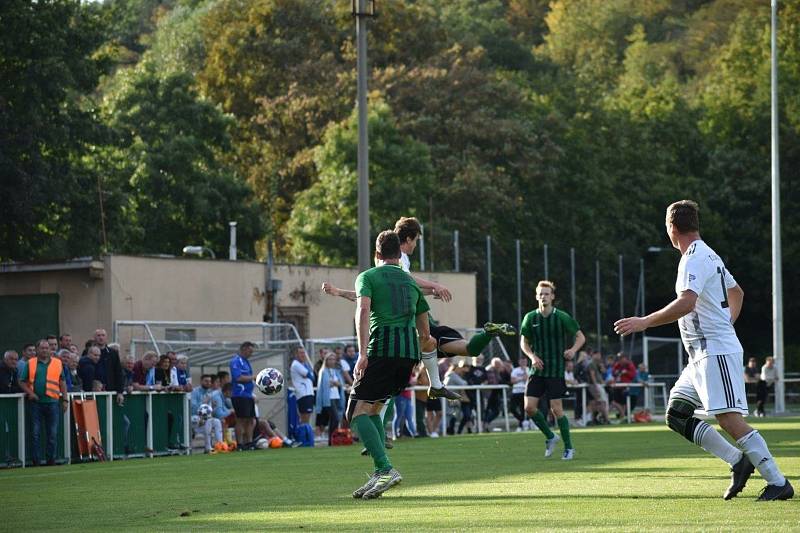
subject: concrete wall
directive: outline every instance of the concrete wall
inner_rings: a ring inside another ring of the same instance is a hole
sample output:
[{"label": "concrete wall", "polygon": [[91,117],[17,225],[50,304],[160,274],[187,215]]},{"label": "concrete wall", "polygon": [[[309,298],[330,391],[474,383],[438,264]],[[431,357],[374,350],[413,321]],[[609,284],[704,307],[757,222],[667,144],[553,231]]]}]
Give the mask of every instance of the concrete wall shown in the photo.
[{"label": "concrete wall", "polygon": [[[148,257],[114,255],[103,258],[104,268],[100,279],[91,278],[88,269],[74,270],[2,273],[0,277],[0,295],[59,293],[60,332],[69,332],[79,345],[91,337],[96,327],[104,327],[111,336],[114,320],[245,322],[261,322],[267,310],[267,296],[265,292],[266,265],[258,262]],[[314,338],[349,336],[354,334],[353,317],[355,308],[352,302],[322,294],[320,289],[324,280],[343,288],[352,288],[357,273],[355,269],[294,265],[275,265],[274,277],[283,283],[277,302],[279,311],[307,315],[306,336]],[[423,277],[447,285],[454,295],[454,301],[448,304],[429,298],[434,317],[442,323],[456,327],[474,327],[476,323],[476,279],[474,274],[424,273]],[[129,334],[121,339],[124,354],[128,346]]]}]

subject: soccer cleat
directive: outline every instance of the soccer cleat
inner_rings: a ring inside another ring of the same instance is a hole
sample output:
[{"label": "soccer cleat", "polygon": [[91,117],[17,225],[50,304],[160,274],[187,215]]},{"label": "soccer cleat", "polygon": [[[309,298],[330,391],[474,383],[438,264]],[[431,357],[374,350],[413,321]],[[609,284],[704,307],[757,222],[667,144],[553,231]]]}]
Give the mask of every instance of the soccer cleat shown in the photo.
[{"label": "soccer cleat", "polygon": [[387,472],[378,474],[377,478],[370,488],[369,488],[362,494],[362,499],[372,499],[380,497],[385,492],[393,486],[398,484],[402,481],[402,477],[396,469],[393,468]]},{"label": "soccer cleat", "polygon": [[516,329],[511,325],[507,323],[496,323],[488,322],[484,324],[484,331],[488,334],[493,336],[497,336],[501,335],[512,336],[517,334]]},{"label": "soccer cleat", "polygon": [[756,501],[763,501],[786,500],[791,499],[794,495],[794,489],[787,478],[783,486],[772,485],[768,485],[763,489]]},{"label": "soccer cleat", "polygon": [[545,453],[544,457],[547,458],[553,455],[556,443],[561,440],[559,436],[554,434],[553,438],[550,439],[546,439],[545,443],[546,445]]},{"label": "soccer cleat", "polygon": [[362,449],[360,453],[363,456],[369,456],[370,454],[369,450],[366,447]]},{"label": "soccer cleat", "polygon": [[380,476],[381,475],[376,472],[372,474],[364,485],[357,489],[352,493],[353,498],[361,499],[366,492],[372,487]]},{"label": "soccer cleat", "polygon": [[565,449],[562,458],[562,460],[571,460],[574,458],[575,450],[571,448],[569,449]]},{"label": "soccer cleat", "polygon": [[731,479],[731,484],[726,490],[723,496],[723,500],[729,500],[737,496],[745,487],[748,480],[753,473],[755,468],[744,453],[741,458],[731,469],[732,474]]},{"label": "soccer cleat", "polygon": [[448,390],[446,387],[443,386],[437,389],[430,387],[428,389],[428,395],[429,399],[438,399],[443,397],[449,400],[461,400],[462,396],[456,392]]},{"label": "soccer cleat", "polygon": [[386,433],[384,441],[384,445],[385,449],[393,449],[394,447],[393,439],[387,434]]}]

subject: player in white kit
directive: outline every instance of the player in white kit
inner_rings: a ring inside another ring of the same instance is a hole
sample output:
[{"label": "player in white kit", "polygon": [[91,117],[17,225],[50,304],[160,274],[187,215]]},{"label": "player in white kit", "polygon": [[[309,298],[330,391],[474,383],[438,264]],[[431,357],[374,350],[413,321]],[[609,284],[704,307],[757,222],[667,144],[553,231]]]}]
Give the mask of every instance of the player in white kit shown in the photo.
[{"label": "player in white kit", "polygon": [[[742,368],[743,350],[735,332],[733,325],[741,310],[744,294],[720,258],[700,237],[698,207],[695,202],[684,200],[669,205],[666,215],[666,230],[673,246],[682,253],[675,287],[677,298],[665,307],[645,317],[622,318],[615,323],[615,332],[623,336],[649,328],[678,321],[683,343],[689,355],[689,362],[670,393],[666,421],[670,428],[729,464],[732,471],[732,482],[723,496],[727,501],[742,491],[755,468],[769,484],[760,493],[758,500],[785,500],[793,497],[793,488],[778,467],[761,435],[746,423],[743,417],[748,411]],[[735,440],[739,447],[735,447],[710,425],[693,416],[697,408],[716,418],[723,430]]]}]

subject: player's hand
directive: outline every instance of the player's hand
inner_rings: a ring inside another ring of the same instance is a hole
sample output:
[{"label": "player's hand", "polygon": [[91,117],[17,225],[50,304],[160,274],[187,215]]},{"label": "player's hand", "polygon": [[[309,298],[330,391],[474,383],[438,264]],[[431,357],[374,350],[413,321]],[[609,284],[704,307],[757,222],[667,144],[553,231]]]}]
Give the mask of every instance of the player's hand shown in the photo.
[{"label": "player's hand", "polygon": [[625,318],[619,320],[614,323],[614,330],[618,335],[625,336],[632,333],[644,331],[647,327],[645,319],[641,317],[631,317]]},{"label": "player's hand", "polygon": [[125,399],[123,394],[117,394],[116,397],[116,402],[118,406],[123,406],[124,404]]},{"label": "player's hand", "polygon": [[366,369],[368,365],[368,358],[360,354],[354,367],[354,380],[358,381],[362,378],[363,374]]},{"label": "player's hand", "polygon": [[334,296],[338,296],[338,289],[332,285],[328,282],[323,282],[321,289],[325,294],[328,294]]},{"label": "player's hand", "polygon": [[436,299],[440,299],[446,302],[450,302],[452,299],[452,295],[447,287],[439,284],[435,284],[433,288],[433,294]]},{"label": "player's hand", "polygon": [[573,360],[575,355],[575,350],[571,348],[570,348],[564,351],[564,358],[567,360]]},{"label": "player's hand", "polygon": [[62,413],[66,413],[68,408],[68,402],[64,401],[59,403],[61,403],[61,405]]},{"label": "player's hand", "polygon": [[34,394],[36,393],[30,392],[32,393],[28,393],[27,396],[30,401],[38,401],[39,399],[38,395]]},{"label": "player's hand", "polygon": [[544,367],[544,363],[542,359],[536,356],[534,356],[532,360],[533,367],[541,371]]}]

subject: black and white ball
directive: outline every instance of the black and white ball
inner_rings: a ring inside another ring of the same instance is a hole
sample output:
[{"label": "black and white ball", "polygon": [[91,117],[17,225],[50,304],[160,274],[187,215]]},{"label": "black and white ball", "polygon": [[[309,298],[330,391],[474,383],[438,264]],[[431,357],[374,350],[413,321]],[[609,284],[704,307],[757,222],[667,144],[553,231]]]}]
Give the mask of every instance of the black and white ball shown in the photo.
[{"label": "black and white ball", "polygon": [[213,411],[212,407],[208,404],[201,404],[198,410],[198,416],[202,419],[206,419],[210,417],[212,415]]},{"label": "black and white ball", "polygon": [[283,388],[284,378],[280,371],[274,368],[265,368],[258,373],[255,383],[259,390],[266,395],[273,395],[279,393]]}]

